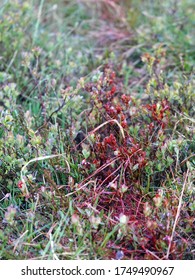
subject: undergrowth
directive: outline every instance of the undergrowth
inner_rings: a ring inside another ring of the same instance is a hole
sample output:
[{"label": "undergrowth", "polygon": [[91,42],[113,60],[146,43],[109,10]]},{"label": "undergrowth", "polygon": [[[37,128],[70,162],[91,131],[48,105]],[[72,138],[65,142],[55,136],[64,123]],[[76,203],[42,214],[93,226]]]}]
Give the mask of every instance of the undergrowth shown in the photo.
[{"label": "undergrowth", "polygon": [[1,54],[0,79],[0,259],[194,259],[194,231],[195,190],[194,186],[195,172],[194,86],[193,19],[193,1],[157,1],[151,5],[150,1],[83,1],[53,1],[5,1],[0,7],[0,46]]}]

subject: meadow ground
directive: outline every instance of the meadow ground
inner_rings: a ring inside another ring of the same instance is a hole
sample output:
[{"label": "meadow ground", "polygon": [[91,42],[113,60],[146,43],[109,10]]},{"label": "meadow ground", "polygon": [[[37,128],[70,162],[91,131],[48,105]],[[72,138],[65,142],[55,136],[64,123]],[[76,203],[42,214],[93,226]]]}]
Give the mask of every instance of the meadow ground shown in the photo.
[{"label": "meadow ground", "polygon": [[130,0],[84,0],[12,1],[0,1],[0,259],[58,259],[62,260],[85,259],[195,259],[195,253],[195,117],[195,81],[194,76],[195,54],[195,4],[193,0],[170,1]]}]

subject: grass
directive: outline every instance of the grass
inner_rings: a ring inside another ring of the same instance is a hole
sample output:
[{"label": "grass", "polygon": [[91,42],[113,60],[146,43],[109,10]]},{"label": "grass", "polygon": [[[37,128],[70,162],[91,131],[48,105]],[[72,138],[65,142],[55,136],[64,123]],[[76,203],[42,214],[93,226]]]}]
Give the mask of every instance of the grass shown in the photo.
[{"label": "grass", "polygon": [[1,52],[0,81],[0,259],[139,259],[195,259],[194,241],[195,153],[194,104],[195,99],[194,84],[194,1],[140,1],[90,1],[86,0],[74,1],[33,1],[3,1],[0,6],[0,48]]}]

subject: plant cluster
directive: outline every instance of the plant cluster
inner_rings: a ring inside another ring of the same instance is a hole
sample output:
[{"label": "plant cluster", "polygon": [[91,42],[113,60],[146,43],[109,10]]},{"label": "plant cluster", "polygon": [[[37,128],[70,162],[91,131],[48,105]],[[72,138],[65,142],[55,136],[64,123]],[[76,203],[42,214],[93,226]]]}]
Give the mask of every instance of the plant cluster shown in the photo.
[{"label": "plant cluster", "polygon": [[[125,248],[129,247],[139,248],[142,252],[143,258],[164,258],[169,257],[174,259],[179,256],[182,258],[183,252],[187,249],[188,243],[184,236],[182,246],[180,242],[172,241],[172,232],[174,223],[178,209],[179,198],[176,198],[175,184],[181,188],[185,182],[176,183],[174,175],[169,173],[175,168],[177,160],[171,147],[178,140],[173,140],[170,131],[174,128],[175,122],[173,114],[173,108],[170,102],[164,96],[160,98],[155,98],[152,104],[141,104],[137,105],[135,100],[130,96],[124,93],[121,87],[116,74],[113,69],[106,65],[96,82],[87,83],[84,88],[89,94],[90,103],[92,107],[89,117],[91,127],[87,127],[91,130],[87,137],[89,144],[83,144],[82,152],[85,158],[82,162],[88,170],[95,170],[83,182],[96,177],[96,186],[95,194],[88,198],[90,203],[94,204],[94,198],[99,197],[97,207],[98,211],[108,211],[115,222],[111,222],[112,226],[122,214],[125,218],[125,225],[116,232],[116,241],[113,246],[122,246],[118,244],[125,244]],[[190,206],[193,200],[188,192],[186,199]],[[137,109],[134,115],[130,115],[130,111],[132,106]],[[188,217],[191,221],[192,213],[189,207]],[[186,169],[177,170],[186,176]],[[184,143],[180,143],[180,150]],[[86,146],[89,152],[86,155]],[[155,254],[150,253],[151,248]],[[183,212],[183,218],[187,214]]]},{"label": "plant cluster", "polygon": [[193,17],[192,0],[184,1],[174,1],[173,8],[169,1],[165,1],[161,4],[148,1],[103,1],[84,1],[36,1],[29,2],[16,0],[12,4],[7,0],[0,8],[0,48],[1,52],[0,79],[0,259],[194,259],[194,232],[195,191],[194,184],[195,174],[194,91],[195,81],[192,67],[194,59],[192,30]]}]

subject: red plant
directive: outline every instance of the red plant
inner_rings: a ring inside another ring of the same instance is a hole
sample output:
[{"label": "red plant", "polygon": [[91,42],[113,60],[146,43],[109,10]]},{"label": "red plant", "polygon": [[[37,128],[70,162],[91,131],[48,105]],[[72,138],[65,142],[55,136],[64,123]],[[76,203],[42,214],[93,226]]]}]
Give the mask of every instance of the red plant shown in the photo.
[{"label": "red plant", "polygon": [[[144,106],[147,110],[151,112],[152,116],[151,114],[153,120],[160,124],[163,129],[164,129],[167,123],[167,112],[171,111],[170,110],[170,105],[169,105],[167,100],[165,99],[159,103],[151,104],[153,105],[148,104]],[[152,122],[150,125],[152,126]]]},{"label": "red plant", "polygon": [[18,188],[22,189],[23,187],[23,183],[24,182],[20,181],[18,183]]},{"label": "red plant", "polygon": [[[83,184],[95,176],[96,180],[95,198],[98,198],[98,211],[103,211],[111,213],[112,224],[121,213],[131,218],[128,223],[129,231],[133,231],[139,245],[140,250],[146,255],[142,258],[149,259],[157,259],[162,257],[165,253],[168,244],[171,231],[169,226],[170,222],[169,218],[162,220],[161,208],[166,213],[171,212],[171,215],[175,215],[176,206],[167,204],[167,199],[159,192],[151,198],[147,200],[145,196],[148,191],[144,192],[144,186],[147,186],[148,182],[144,181],[148,165],[152,175],[152,166],[151,161],[159,160],[157,154],[161,148],[160,144],[164,142],[165,128],[169,123],[170,105],[166,99],[160,100],[156,103],[144,105],[139,107],[142,113],[147,112],[147,118],[140,114],[141,117],[136,120],[129,114],[132,104],[136,106],[129,95],[124,93],[119,85],[120,83],[117,76],[113,70],[106,66],[103,71],[101,78],[97,83],[90,83],[85,86],[86,91],[91,95],[93,116],[100,123],[95,123],[98,127],[91,125],[90,129],[93,133],[93,139],[91,156],[87,159],[89,164],[93,165],[93,173],[88,176],[82,183]],[[125,238],[120,241],[126,247],[136,241],[131,237]],[[137,125],[139,129],[135,134],[129,132]],[[171,246],[170,251],[174,257],[174,251],[179,250]],[[90,196],[90,203],[94,202],[93,196]],[[150,250],[158,254],[149,253]]]},{"label": "red plant", "polygon": [[[124,183],[131,182],[136,179],[136,174],[134,171],[142,169],[147,163],[146,153],[141,145],[137,143],[137,140],[130,136],[128,129],[129,110],[131,105],[130,101],[132,100],[129,95],[122,93],[122,89],[119,85],[120,83],[115,72],[107,66],[105,66],[103,74],[97,83],[90,83],[85,86],[85,88],[92,96],[94,101],[93,106],[97,107],[97,118],[105,122],[112,120],[116,120],[121,126],[123,128],[125,137],[121,139],[120,131],[116,124],[110,122],[106,128],[100,130],[100,134],[95,136],[96,142],[93,146],[93,156],[91,159],[91,163],[95,164],[97,168],[102,170],[97,175],[102,185],[102,182],[107,183],[107,177],[109,181],[113,180],[121,171],[117,169],[119,165],[124,168]],[[108,162],[113,160],[111,159],[116,159],[114,163],[107,168],[100,168]],[[134,178],[126,178],[125,172],[130,173]]]}]

